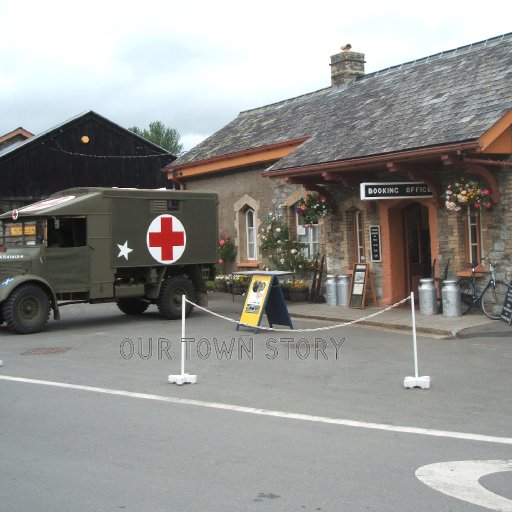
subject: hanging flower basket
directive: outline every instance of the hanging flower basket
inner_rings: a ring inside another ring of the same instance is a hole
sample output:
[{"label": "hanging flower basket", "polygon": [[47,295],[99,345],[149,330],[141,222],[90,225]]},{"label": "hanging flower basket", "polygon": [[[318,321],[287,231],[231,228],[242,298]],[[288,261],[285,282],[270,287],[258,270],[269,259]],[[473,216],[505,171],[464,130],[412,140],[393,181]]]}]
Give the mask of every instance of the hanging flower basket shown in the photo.
[{"label": "hanging flower basket", "polygon": [[492,204],[490,197],[490,191],[477,181],[472,179],[460,178],[458,181],[448,184],[445,195],[446,200],[445,205],[447,209],[452,212],[457,212],[471,208],[475,210],[485,210],[491,208]]},{"label": "hanging flower basket", "polygon": [[329,209],[328,203],[325,199],[321,198],[319,194],[315,192],[316,193],[309,193],[298,201],[296,205],[296,211],[299,216],[302,216],[305,224],[317,224],[319,219],[324,217],[328,213]]}]

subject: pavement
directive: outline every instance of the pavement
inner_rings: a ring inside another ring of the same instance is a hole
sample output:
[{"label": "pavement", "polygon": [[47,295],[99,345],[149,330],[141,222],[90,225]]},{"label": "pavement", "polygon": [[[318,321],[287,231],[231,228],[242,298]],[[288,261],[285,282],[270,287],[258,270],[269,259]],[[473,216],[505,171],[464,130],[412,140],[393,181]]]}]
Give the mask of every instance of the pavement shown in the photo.
[{"label": "pavement", "polygon": [[[354,322],[358,325],[370,326],[388,330],[407,331],[412,331],[412,313],[409,300],[393,308],[369,306],[362,308],[353,308],[342,306],[333,306],[325,303],[287,302],[287,306],[290,317],[319,320],[331,324]],[[486,317],[479,308],[473,308],[468,314],[457,317],[446,317],[441,313],[434,315],[423,315],[416,304],[415,311],[416,334],[424,334],[444,338],[465,337],[474,332],[488,333],[499,336],[512,336],[512,327],[500,320],[491,320]],[[240,303],[241,309],[246,296],[233,296],[232,300]],[[230,293],[214,292],[216,294],[231,297]]]}]

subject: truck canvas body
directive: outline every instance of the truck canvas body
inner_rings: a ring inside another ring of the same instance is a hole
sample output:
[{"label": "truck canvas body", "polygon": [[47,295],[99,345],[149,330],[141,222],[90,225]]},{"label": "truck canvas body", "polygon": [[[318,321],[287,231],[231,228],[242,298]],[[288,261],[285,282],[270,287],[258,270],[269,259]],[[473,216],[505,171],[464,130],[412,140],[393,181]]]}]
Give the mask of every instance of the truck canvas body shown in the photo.
[{"label": "truck canvas body", "polygon": [[[43,330],[52,309],[55,319],[60,317],[60,305],[78,302],[98,303],[115,301],[125,314],[142,314],[150,304],[156,304],[162,317],[173,319],[181,317],[181,295],[185,294],[189,300],[205,304],[206,292],[203,276],[207,271],[211,273],[217,260],[217,195],[209,192],[96,188],[73,188],[55,194],[44,200],[1,215],[0,246],[0,323],[5,322],[11,330],[24,334]],[[187,303],[186,315],[193,308]]]}]

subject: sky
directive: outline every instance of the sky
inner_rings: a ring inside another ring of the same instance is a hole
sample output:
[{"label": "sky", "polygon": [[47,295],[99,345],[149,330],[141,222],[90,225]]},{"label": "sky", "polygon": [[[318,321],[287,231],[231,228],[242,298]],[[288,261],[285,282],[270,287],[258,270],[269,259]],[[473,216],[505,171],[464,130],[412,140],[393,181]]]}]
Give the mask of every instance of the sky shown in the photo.
[{"label": "sky", "polygon": [[236,117],[239,112],[314,91],[330,85],[330,56],[339,52],[342,44],[351,43],[352,51],[365,53],[367,73],[497,36],[512,31],[510,1],[495,0],[485,3],[468,0],[430,0],[426,2],[371,0],[360,2],[321,0],[306,3],[295,0],[138,0],[90,0],[86,2],[26,0],[22,2],[0,0],[0,135],[21,127],[35,134],[45,131],[83,112],[91,110],[126,128],[132,127],[147,128],[150,122],[158,120],[179,132],[186,151]]}]

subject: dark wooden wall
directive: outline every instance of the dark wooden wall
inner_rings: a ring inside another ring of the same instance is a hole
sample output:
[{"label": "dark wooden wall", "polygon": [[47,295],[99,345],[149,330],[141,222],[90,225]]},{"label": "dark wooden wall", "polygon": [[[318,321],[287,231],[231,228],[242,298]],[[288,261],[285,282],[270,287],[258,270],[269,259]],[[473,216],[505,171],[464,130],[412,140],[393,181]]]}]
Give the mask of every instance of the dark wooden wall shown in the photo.
[{"label": "dark wooden wall", "polygon": [[[171,155],[160,156],[163,152],[160,148],[95,114],[90,113],[38,137],[31,143],[0,157],[0,200],[5,203],[14,201],[31,202],[47,196],[57,191],[76,186],[93,186],[151,188],[169,187],[169,183],[160,169],[173,161],[175,157]],[[82,136],[87,136],[90,142],[84,144],[81,140]],[[81,156],[82,154],[95,156]]]}]

